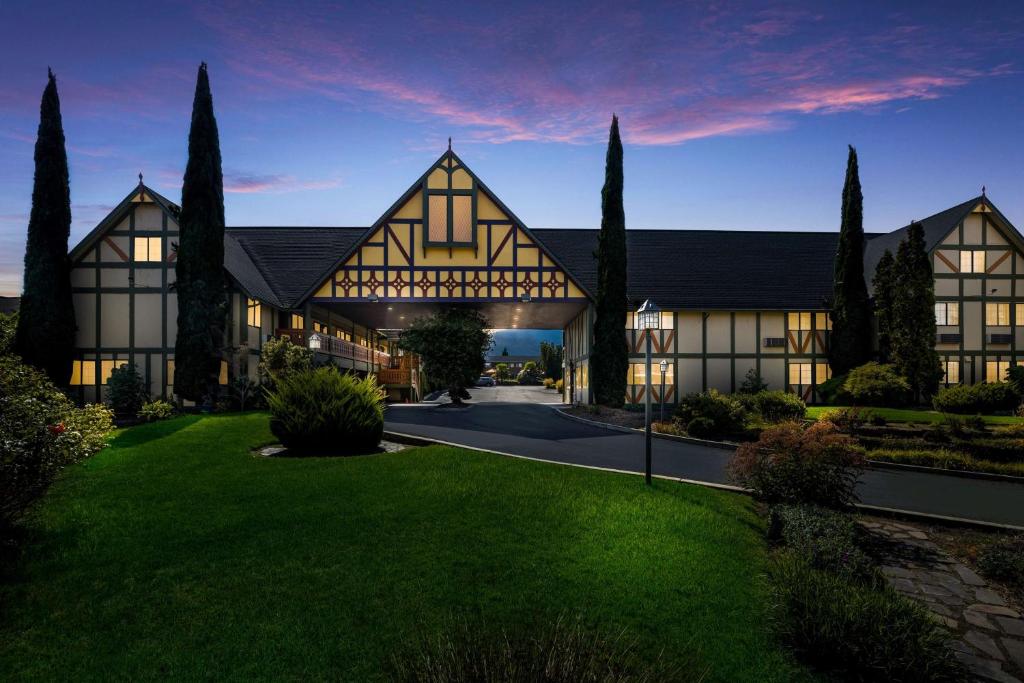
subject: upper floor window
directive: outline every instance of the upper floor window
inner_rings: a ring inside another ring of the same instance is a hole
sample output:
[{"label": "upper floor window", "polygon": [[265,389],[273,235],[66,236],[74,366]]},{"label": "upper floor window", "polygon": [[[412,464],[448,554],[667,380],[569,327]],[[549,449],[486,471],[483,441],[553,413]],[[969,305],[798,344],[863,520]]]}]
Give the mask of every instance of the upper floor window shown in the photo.
[{"label": "upper floor window", "polygon": [[936,325],[951,325],[949,326],[959,325],[959,302],[939,302],[935,304]]},{"label": "upper floor window", "polygon": [[258,300],[251,298],[247,298],[247,325],[254,327],[261,327],[261,306]]},{"label": "upper floor window", "polygon": [[292,313],[290,318],[291,324],[291,329],[304,329],[304,319],[302,315]]},{"label": "upper floor window", "polygon": [[788,315],[788,327],[790,331],[808,331],[812,330],[813,318],[811,312],[790,312]]},{"label": "upper floor window", "polygon": [[459,165],[453,156],[446,155],[427,176],[423,185],[424,246],[453,246],[472,247],[476,245],[476,210],[475,183],[466,170]]},{"label": "upper floor window", "polygon": [[986,253],[984,250],[965,250],[960,252],[960,272],[965,273],[985,273]]},{"label": "upper floor window", "polygon": [[1016,326],[1024,326],[1024,303],[1016,303],[1015,306],[1015,322]]},{"label": "upper floor window", "polygon": [[995,326],[1006,326],[1010,324],[1010,307],[1009,303],[991,303],[986,303],[985,309],[986,317],[986,325]]},{"label": "upper floor window", "polygon": [[159,237],[134,237],[134,261],[139,262],[159,262],[163,260],[162,247],[162,239]]}]

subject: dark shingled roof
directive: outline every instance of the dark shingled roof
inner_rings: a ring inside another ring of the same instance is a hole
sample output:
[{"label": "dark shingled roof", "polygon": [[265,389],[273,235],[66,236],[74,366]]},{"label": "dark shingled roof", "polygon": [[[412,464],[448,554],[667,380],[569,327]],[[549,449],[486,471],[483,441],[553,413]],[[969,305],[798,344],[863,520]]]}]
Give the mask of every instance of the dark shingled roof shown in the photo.
[{"label": "dark shingled roof", "polygon": [[[944,237],[958,225],[985,196],[979,196],[918,221],[923,227],[926,250],[930,252]],[[866,244],[864,272],[869,291],[871,291],[871,284],[877,264],[886,250],[891,251],[894,256],[901,241],[903,241],[910,226],[908,225],[873,238]]]},{"label": "dark shingled roof", "polygon": [[[349,252],[366,232],[366,227],[229,227],[226,231],[225,250],[226,268],[247,289],[261,287],[238,253],[228,263],[229,239],[234,240],[262,276],[266,287],[272,291],[280,307],[293,308],[301,304],[300,297],[327,275],[328,269],[340,258]],[[249,290],[250,294],[257,296],[253,290]]]},{"label": "dark shingled roof", "polygon": [[[822,309],[832,293],[833,262],[837,246],[838,233],[832,232],[813,232],[685,230],[643,230],[627,229],[628,294],[631,305],[649,297],[666,309],[716,309],[739,310],[766,309]],[[583,285],[597,292],[597,230],[535,229],[532,233],[545,244]]]}]

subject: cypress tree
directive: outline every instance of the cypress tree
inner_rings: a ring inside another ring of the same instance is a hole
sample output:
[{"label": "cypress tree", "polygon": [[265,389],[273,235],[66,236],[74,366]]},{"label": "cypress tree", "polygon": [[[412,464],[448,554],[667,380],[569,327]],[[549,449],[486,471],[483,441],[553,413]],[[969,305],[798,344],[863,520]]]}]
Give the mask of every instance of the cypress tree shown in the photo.
[{"label": "cypress tree", "polygon": [[856,150],[850,145],[842,201],[840,234],[834,267],[834,283],[831,315],[832,321],[829,355],[833,375],[838,376],[870,360],[871,354],[870,302],[864,277],[863,260],[864,237],[863,226],[863,199],[860,185]]},{"label": "cypress tree", "polygon": [[628,367],[628,350],[624,330],[627,300],[627,263],[625,221],[623,201],[623,153],[617,117],[613,115],[606,157],[605,183],[602,189],[602,218],[596,257],[598,262],[598,285],[594,331],[594,343],[590,360],[592,386],[598,403],[615,407],[621,406],[625,398]]},{"label": "cypress tree", "polygon": [[895,323],[893,307],[896,282],[895,260],[890,250],[886,250],[878,262],[872,282],[872,287],[874,292],[875,314],[877,325],[878,353],[880,362],[889,363],[891,359],[893,328]]},{"label": "cypress tree", "polygon": [[69,174],[60,106],[55,76],[48,69],[48,83],[44,90],[40,108],[40,120],[34,154],[35,172],[24,265],[24,279],[14,350],[28,363],[44,371],[55,384],[62,387],[70,383],[76,327],[70,280],[70,262],[68,256],[68,242],[71,220]]},{"label": "cypress tree", "polygon": [[218,378],[223,349],[227,310],[224,277],[224,214],[223,185],[219,139],[206,65],[202,63],[199,68],[194,98],[188,147],[188,158],[183,184],[176,266],[178,307],[174,389],[183,398],[198,402],[215,400],[218,388]]},{"label": "cypress tree", "polygon": [[936,326],[934,308],[934,279],[925,245],[922,225],[915,222],[909,226],[906,238],[899,245],[895,259],[895,282],[893,304],[893,322],[891,342],[892,360],[898,372],[906,378],[912,388],[916,400],[920,402],[931,396],[937,391],[942,372],[938,355],[935,350]]}]

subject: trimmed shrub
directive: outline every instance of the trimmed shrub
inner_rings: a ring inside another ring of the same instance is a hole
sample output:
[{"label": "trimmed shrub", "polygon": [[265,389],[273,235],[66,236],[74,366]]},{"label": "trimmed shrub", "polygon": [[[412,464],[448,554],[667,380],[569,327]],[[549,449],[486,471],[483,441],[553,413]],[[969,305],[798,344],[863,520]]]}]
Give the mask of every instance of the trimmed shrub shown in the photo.
[{"label": "trimmed shrub", "polygon": [[738,390],[739,394],[748,394],[752,395],[767,391],[769,387],[768,383],[764,381],[762,377],[756,368],[750,368],[745,375],[742,383]]},{"label": "trimmed shrub", "polygon": [[1024,590],[1024,535],[999,540],[981,551],[978,561],[980,570],[987,576],[1019,590]]},{"label": "trimmed shrub", "polygon": [[986,414],[1002,411],[1013,411],[1020,402],[1021,398],[1016,392],[1011,384],[1004,382],[996,382],[971,385],[957,385],[944,388],[940,390],[933,400],[934,408],[941,412],[963,414]]},{"label": "trimmed shrub", "polygon": [[793,393],[782,391],[761,391],[751,397],[751,407],[764,421],[773,423],[803,419],[806,413],[806,403]]},{"label": "trimmed shrub", "polygon": [[388,679],[397,683],[474,683],[478,682],[529,683],[656,683],[662,681],[700,681],[705,673],[697,668],[688,673],[666,665],[660,657],[640,656],[636,649],[636,639],[628,637],[623,633],[607,634],[586,629],[581,620],[559,618],[555,623],[512,632],[462,620],[447,625],[438,634],[411,640],[391,658],[391,669]]},{"label": "trimmed shrub", "polygon": [[926,450],[918,449],[878,449],[869,451],[866,457],[870,460],[900,464],[915,465],[957,471],[973,471],[1024,477],[1024,462],[997,462],[977,459],[965,454],[945,449]]},{"label": "trimmed shrub", "polygon": [[174,406],[170,403],[161,399],[159,399],[145,403],[138,412],[138,418],[145,422],[150,422],[168,419],[173,416],[175,411]]},{"label": "trimmed shrub", "polygon": [[762,431],[758,441],[741,445],[729,465],[729,472],[734,481],[753,490],[756,496],[770,504],[789,503],[818,505],[831,508],[844,508],[856,501],[854,487],[864,467],[863,451],[851,437],[839,433],[831,423],[818,422],[805,429],[800,423],[791,422],[769,427]]},{"label": "trimmed shrub", "polygon": [[837,408],[828,410],[821,413],[817,422],[829,423],[841,431],[855,432],[874,416],[872,411],[861,408],[853,407],[846,408]]},{"label": "trimmed shrub", "polygon": [[564,393],[564,379],[560,379],[555,382],[555,387],[556,391],[560,393]]},{"label": "trimmed shrub", "polygon": [[384,397],[373,376],[361,380],[350,373],[342,374],[332,366],[278,375],[275,388],[268,392],[267,402],[271,413],[270,426],[272,432],[292,453],[321,455],[367,453],[377,448],[382,437]]},{"label": "trimmed shrub", "polygon": [[547,389],[555,389],[555,380],[549,377],[545,377],[543,381],[543,386]]},{"label": "trimmed shrub", "polygon": [[279,379],[296,372],[309,371],[313,366],[313,352],[307,348],[293,344],[288,337],[271,338],[263,344],[258,365],[258,373],[263,384],[269,388]]},{"label": "trimmed shrub", "polygon": [[112,414],[105,406],[91,405],[79,409],[41,372],[8,355],[0,357],[0,527],[14,523],[31,503],[43,493],[61,468],[90,456],[105,446],[105,439],[112,427]]},{"label": "trimmed shrub", "polygon": [[[714,438],[740,432],[745,428],[746,412],[743,406],[736,398],[720,393],[714,388],[705,392],[688,394],[683,397],[676,408],[674,416],[677,421],[686,426],[687,432],[698,438]],[[698,418],[703,419],[695,426],[702,434],[693,434],[689,429]]]},{"label": "trimmed shrub", "polygon": [[853,369],[849,372],[843,385],[843,392],[849,396],[852,402],[859,405],[896,407],[906,405],[912,395],[909,383],[895,371],[894,366],[881,364],[872,361]]},{"label": "trimmed shrub", "polygon": [[945,643],[951,635],[929,617],[925,608],[899,595],[887,585],[860,585],[843,575],[820,570],[791,553],[783,553],[771,566],[774,592],[777,605],[777,630],[783,640],[795,649],[801,659],[842,679],[864,681],[961,681],[966,678],[963,667]]},{"label": "trimmed shrub", "polygon": [[696,417],[686,424],[686,431],[687,435],[700,439],[712,439],[719,435],[719,432],[714,421],[706,417]]},{"label": "trimmed shrub", "polygon": [[540,385],[544,379],[541,371],[534,361],[527,361],[516,377],[517,382],[521,385]]},{"label": "trimmed shrub", "polygon": [[876,582],[880,580],[874,561],[859,547],[860,529],[850,516],[830,510],[810,505],[783,505],[772,509],[772,515],[781,526],[781,538],[787,546],[817,569],[827,570],[863,582]]},{"label": "trimmed shrub", "polygon": [[107,383],[107,401],[113,410],[116,417],[123,419],[135,418],[143,406],[149,399],[148,391],[143,379],[134,364],[129,363],[113,369]]}]

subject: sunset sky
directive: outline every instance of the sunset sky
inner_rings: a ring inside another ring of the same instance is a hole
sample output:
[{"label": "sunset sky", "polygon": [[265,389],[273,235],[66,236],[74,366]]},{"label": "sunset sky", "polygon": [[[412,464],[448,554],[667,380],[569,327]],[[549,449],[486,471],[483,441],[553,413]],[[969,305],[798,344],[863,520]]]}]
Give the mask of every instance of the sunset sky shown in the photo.
[{"label": "sunset sky", "polygon": [[599,226],[604,149],[611,113],[619,113],[624,138],[627,227],[837,230],[847,143],[859,148],[867,230],[889,230],[973,197],[983,186],[1011,221],[1024,226],[1024,10],[1019,2],[911,2],[504,3],[499,3],[185,2],[52,2],[1,0],[0,22],[0,294],[18,294],[33,171],[32,153],[47,66],[57,74],[71,169],[72,245],[133,188],[140,170],[151,187],[179,201],[196,67],[208,61],[224,161],[228,225],[369,225],[445,148],[450,135],[456,151],[529,227],[593,228]]}]

